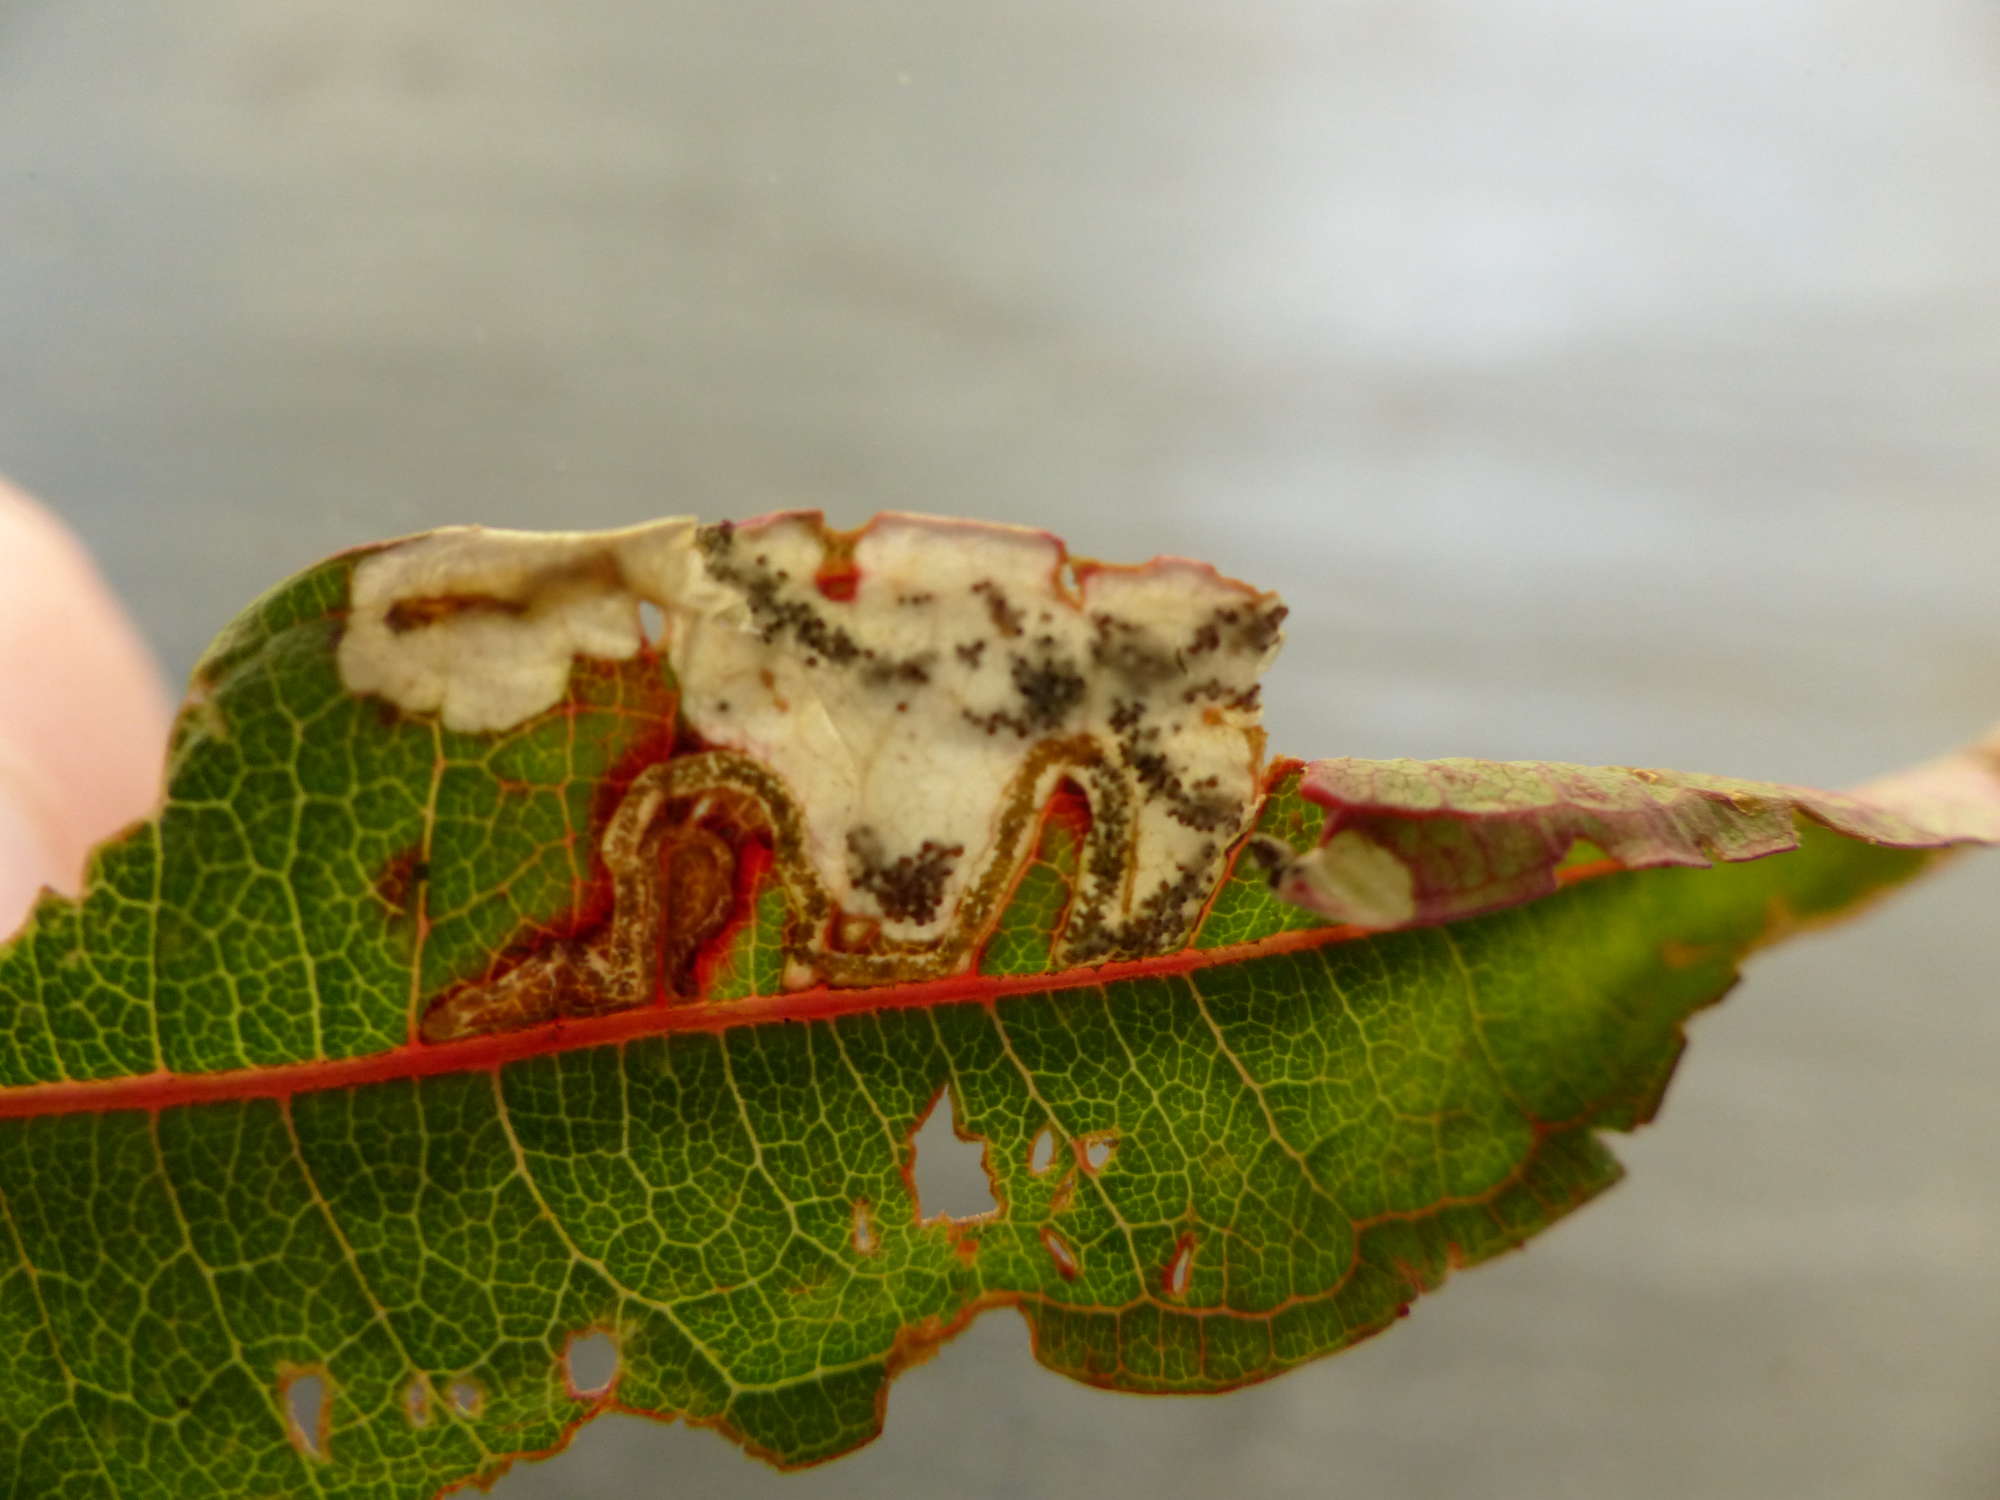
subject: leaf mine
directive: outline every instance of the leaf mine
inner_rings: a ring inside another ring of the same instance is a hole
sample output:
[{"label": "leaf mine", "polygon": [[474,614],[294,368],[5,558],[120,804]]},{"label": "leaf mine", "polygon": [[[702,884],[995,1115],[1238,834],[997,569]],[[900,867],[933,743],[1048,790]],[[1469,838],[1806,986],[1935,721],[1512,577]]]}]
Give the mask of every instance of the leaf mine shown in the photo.
[{"label": "leaf mine", "polygon": [[[720,898],[743,840],[767,840],[792,903],[786,945],[792,983],[877,984],[948,975],[971,967],[1021,869],[1040,811],[1066,782],[1087,802],[1088,846],[1060,935],[1060,961],[1075,964],[1143,958],[1181,945],[1250,816],[1263,774],[1256,679],[1276,649],[1283,610],[1273,597],[1177,559],[1131,568],[1075,565],[1045,533],[888,516],[853,534],[828,532],[816,515],[788,514],[741,526],[672,522],[594,537],[446,531],[371,553],[356,563],[338,659],[344,685],[468,733],[512,730],[554,707],[577,656],[623,661],[659,648],[672,672],[685,750],[642,771],[605,828],[599,852],[615,891],[608,925],[430,1002],[420,1028],[426,1041],[444,1041],[685,997],[691,960],[729,915]],[[674,803],[707,792],[733,796],[734,831],[711,832]],[[640,609],[658,613],[660,645],[648,646]]]}]

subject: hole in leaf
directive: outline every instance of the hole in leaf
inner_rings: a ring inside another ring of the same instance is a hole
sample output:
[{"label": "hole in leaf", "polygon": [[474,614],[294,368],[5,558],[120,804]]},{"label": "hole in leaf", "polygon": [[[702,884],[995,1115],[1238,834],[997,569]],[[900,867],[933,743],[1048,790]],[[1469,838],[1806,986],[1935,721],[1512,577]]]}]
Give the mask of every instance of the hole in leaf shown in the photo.
[{"label": "hole in leaf", "polygon": [[323,1370],[315,1368],[281,1371],[279,1392],[291,1439],[296,1447],[313,1459],[327,1459],[330,1421],[330,1388]]},{"label": "hole in leaf", "polygon": [[658,646],[664,637],[665,627],[664,613],[660,606],[650,600],[642,600],[639,605],[639,621],[641,636],[648,645]]},{"label": "hole in leaf", "polygon": [[1045,1225],[1040,1232],[1040,1237],[1052,1260],[1059,1275],[1066,1281],[1075,1280],[1079,1267],[1075,1253],[1061,1235],[1051,1227]]},{"label": "hole in leaf", "polygon": [[1102,1170],[1111,1157],[1117,1143],[1115,1135],[1105,1132],[1084,1137],[1079,1140],[1076,1147],[1079,1158],[1086,1170],[1094,1174]]},{"label": "hole in leaf", "polygon": [[608,1392],[618,1376],[620,1363],[617,1341],[607,1331],[592,1329],[571,1336],[565,1348],[566,1377],[572,1399],[587,1400],[601,1396]]},{"label": "hole in leaf", "polygon": [[1052,1130],[1045,1127],[1030,1143],[1028,1166],[1031,1173],[1037,1176],[1044,1174],[1052,1166],[1056,1151],[1055,1137]]},{"label": "hole in leaf", "polygon": [[406,1415],[412,1426],[419,1427],[427,1426],[430,1419],[430,1397],[428,1385],[422,1376],[412,1377],[405,1387],[402,1396],[402,1405]]},{"label": "hole in leaf", "polygon": [[853,1214],[852,1239],[855,1250],[862,1255],[872,1254],[880,1245],[869,1203],[865,1200],[857,1200],[854,1205]]},{"label": "hole in leaf", "polygon": [[983,1152],[979,1142],[961,1138],[954,1129],[954,1109],[941,1107],[946,1096],[942,1093],[912,1138],[913,1158],[910,1174],[919,1220],[941,1215],[958,1220],[993,1213],[997,1207],[983,1164]]},{"label": "hole in leaf", "polygon": [[1184,1295],[1190,1285],[1195,1238],[1192,1234],[1184,1234],[1178,1241],[1171,1257],[1162,1275],[1162,1286],[1167,1295],[1177,1297]]},{"label": "hole in leaf", "polygon": [[461,1379],[452,1383],[448,1390],[448,1399],[458,1412],[468,1417],[478,1417],[483,1407],[483,1391],[476,1382]]}]

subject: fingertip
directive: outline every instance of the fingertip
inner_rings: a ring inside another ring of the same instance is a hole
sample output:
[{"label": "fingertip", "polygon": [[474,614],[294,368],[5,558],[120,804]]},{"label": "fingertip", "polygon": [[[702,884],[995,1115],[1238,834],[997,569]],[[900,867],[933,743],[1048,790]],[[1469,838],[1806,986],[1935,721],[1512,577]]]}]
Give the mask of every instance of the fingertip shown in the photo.
[{"label": "fingertip", "polygon": [[0,931],[10,927],[42,883],[74,890],[91,846],[154,808],[159,798],[170,708],[154,659],[81,544],[55,515],[0,479],[0,867]]}]

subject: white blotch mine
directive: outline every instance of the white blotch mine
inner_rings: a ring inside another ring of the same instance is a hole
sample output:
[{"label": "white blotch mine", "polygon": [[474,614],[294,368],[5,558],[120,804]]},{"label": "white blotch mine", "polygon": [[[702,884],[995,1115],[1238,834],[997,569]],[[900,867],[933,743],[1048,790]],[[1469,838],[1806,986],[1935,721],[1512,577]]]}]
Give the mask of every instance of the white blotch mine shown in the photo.
[{"label": "white blotch mine", "polygon": [[1291,862],[1277,885],[1277,895],[1290,902],[1366,928],[1391,929],[1410,924],[1417,915],[1414,873],[1401,858],[1357,829],[1342,829],[1318,849]]},{"label": "white blotch mine", "polygon": [[1278,646],[1279,601],[1197,563],[1165,558],[1134,569],[1071,564],[1058,539],[1030,530],[887,514],[855,534],[827,533],[816,513],[787,513],[743,525],[699,528],[685,519],[596,535],[449,530],[390,547],[357,563],[339,665],[346,686],[475,733],[509,729],[560,702],[575,655],[625,660],[641,648],[640,605],[657,606],[686,721],[708,744],[744,753],[776,774],[803,813],[807,859],[842,912],[878,922],[884,938],[916,946],[945,940],[975,893],[1006,877],[1023,853],[1019,818],[1069,776],[1091,802],[1093,841],[1066,944],[1073,963],[1163,950],[1181,941],[1251,812],[1263,764],[1255,682]]},{"label": "white blotch mine", "polygon": [[438,713],[447,730],[472,733],[504,731],[555,705],[564,695],[575,656],[628,660],[641,645],[637,601],[622,572],[626,554],[649,561],[689,550],[696,522],[682,517],[618,533],[539,533],[464,527],[442,529],[380,550],[357,563],[350,587],[350,613],[336,657],[343,683],[352,692],[378,694],[409,713]]}]

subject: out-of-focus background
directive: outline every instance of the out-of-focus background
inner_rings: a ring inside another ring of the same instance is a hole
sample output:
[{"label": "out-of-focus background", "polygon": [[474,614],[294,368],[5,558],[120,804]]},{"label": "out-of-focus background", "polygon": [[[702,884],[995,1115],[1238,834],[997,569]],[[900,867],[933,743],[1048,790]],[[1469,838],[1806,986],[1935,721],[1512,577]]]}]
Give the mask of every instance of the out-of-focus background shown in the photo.
[{"label": "out-of-focus background", "polygon": [[[1089,555],[1197,554],[1288,595],[1296,613],[1267,702],[1276,745],[1302,754],[1467,754],[1661,764],[1839,785],[1965,739],[2000,714],[2000,14],[1988,0],[1798,0],[1635,6],[1587,0],[877,0],[494,3],[0,2],[0,469],[49,498],[90,540],[174,674],[252,593],[339,546],[459,520],[559,528],[816,504],[847,524],[889,507],[1045,524]],[[1992,1497],[2000,1492],[1999,862],[1989,859],[1847,930],[1763,959],[1733,1001],[1703,1019],[1662,1124],[1621,1148],[1634,1179],[1518,1256],[1466,1275],[1374,1345],[1227,1399],[1143,1400],[1096,1393],[1035,1369],[1017,1318],[994,1313],[892,1392],[885,1437],[855,1458],[782,1482],[711,1435],[613,1417],[500,1484],[501,1496],[1183,1495]]]}]

